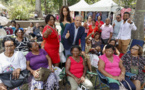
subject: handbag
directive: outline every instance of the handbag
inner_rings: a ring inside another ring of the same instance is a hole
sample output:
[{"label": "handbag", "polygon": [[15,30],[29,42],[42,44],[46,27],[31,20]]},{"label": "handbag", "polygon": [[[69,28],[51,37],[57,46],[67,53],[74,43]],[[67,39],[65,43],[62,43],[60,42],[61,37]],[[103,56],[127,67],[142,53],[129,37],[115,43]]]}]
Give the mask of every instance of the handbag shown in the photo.
[{"label": "handbag", "polygon": [[34,79],[37,81],[46,81],[48,77],[51,73],[51,70],[48,69],[43,67],[40,67],[38,73],[39,73],[39,77]]},{"label": "handbag", "polygon": [[[131,57],[131,73],[138,75],[139,70],[138,66],[133,66],[132,63],[132,55]],[[139,56],[138,59],[139,61]]]},{"label": "handbag", "polygon": [[11,89],[13,89],[22,85],[26,83],[28,83],[28,79],[29,75],[30,75],[28,70],[24,70],[20,72],[19,79],[14,80],[13,78],[12,80],[13,75],[12,72],[8,72],[0,74],[0,78],[5,86],[7,86],[8,90]]},{"label": "handbag", "polygon": [[[127,90],[122,83],[121,81],[120,83],[119,90]],[[127,84],[129,88],[130,89],[128,90],[133,90],[132,89],[129,83],[125,80],[125,81]]]},{"label": "handbag", "polygon": [[98,68],[99,57],[95,54],[90,54],[91,65],[96,68]]}]

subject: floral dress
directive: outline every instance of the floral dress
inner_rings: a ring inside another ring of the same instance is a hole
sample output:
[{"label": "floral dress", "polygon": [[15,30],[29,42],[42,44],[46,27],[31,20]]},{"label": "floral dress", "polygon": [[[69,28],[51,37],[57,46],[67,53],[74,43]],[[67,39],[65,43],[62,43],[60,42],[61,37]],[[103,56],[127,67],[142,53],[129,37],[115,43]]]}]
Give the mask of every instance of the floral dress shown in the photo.
[{"label": "floral dress", "polygon": [[[139,70],[139,71],[138,75],[135,76],[130,79],[134,80],[138,80],[141,81],[142,84],[144,81],[144,72],[142,72],[143,69],[145,65],[145,60],[142,56],[136,57],[131,56],[131,54],[125,54],[121,59],[123,60],[123,64],[126,69],[126,72],[131,72],[131,60],[132,62],[133,67],[134,66],[138,66]],[[131,59],[132,57],[132,61]]]}]

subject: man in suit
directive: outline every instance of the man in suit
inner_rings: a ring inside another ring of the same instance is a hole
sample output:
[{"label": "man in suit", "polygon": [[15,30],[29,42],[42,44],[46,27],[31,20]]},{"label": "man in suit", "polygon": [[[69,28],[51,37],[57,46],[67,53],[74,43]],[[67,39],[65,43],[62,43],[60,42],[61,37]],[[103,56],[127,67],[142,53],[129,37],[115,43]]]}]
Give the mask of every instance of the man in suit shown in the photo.
[{"label": "man in suit", "polygon": [[79,45],[79,40],[81,40],[81,44],[82,52],[83,56],[85,53],[85,29],[82,25],[81,27],[82,17],[78,15],[78,16],[75,17],[75,19],[74,23],[69,24],[67,25],[63,34],[62,39],[64,40],[63,44],[65,49],[65,54],[67,58],[68,55],[72,55],[71,54],[70,50],[73,45]]}]

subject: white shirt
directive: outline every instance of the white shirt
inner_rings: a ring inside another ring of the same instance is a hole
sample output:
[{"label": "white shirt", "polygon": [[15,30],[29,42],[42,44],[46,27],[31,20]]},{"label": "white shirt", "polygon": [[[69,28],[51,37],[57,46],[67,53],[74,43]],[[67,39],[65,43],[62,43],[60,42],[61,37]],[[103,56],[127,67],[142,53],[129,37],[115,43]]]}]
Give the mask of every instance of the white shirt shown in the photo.
[{"label": "white shirt", "polygon": [[[20,68],[21,70],[21,71],[26,69],[26,59],[22,53],[23,52],[17,51],[15,51],[12,57],[9,57],[5,56],[4,52],[0,54],[0,73],[4,73],[3,72],[8,66],[12,65],[14,68],[15,69]],[[1,81],[0,79],[0,83],[3,83]]]},{"label": "white shirt", "polygon": [[121,24],[120,30],[118,35],[117,38],[117,39],[126,40],[131,39],[131,31],[133,30],[137,30],[137,28],[134,23],[130,24],[130,22],[129,24],[127,20],[124,24],[124,20]]},{"label": "white shirt", "polygon": [[79,26],[77,29],[76,26],[73,27],[75,27],[74,34],[74,38],[73,45],[75,45],[75,43],[78,32]]}]

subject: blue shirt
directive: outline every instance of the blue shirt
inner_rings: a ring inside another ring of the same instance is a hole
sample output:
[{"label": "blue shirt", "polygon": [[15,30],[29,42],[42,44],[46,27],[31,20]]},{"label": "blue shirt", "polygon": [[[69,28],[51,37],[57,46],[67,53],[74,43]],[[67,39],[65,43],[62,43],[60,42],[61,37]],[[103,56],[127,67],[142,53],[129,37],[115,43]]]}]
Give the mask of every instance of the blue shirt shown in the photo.
[{"label": "blue shirt", "polygon": [[116,19],[113,23],[114,24],[115,23],[113,34],[113,39],[117,39],[115,38],[117,37],[120,30],[121,24],[123,21],[122,19],[119,23]]}]

